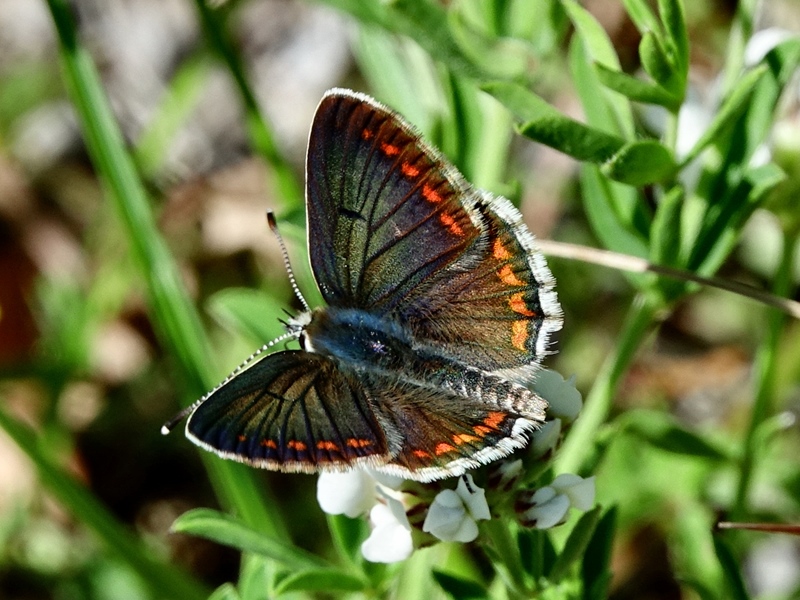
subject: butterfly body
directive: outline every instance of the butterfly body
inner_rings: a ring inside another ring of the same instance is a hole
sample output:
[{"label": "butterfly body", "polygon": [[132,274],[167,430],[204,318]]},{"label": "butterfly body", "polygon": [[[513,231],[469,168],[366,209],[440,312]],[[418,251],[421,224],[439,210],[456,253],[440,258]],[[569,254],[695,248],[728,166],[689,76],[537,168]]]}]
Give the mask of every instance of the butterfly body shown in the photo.
[{"label": "butterfly body", "polygon": [[502,457],[525,445],[529,435],[543,421],[546,404],[525,386],[548,348],[550,334],[560,327],[561,318],[551,276],[517,210],[506,200],[475,189],[434,149],[426,145],[401,118],[367,96],[335,89],[324,96],[312,125],[307,166],[307,216],[312,269],[326,305],[303,314],[288,324],[302,349],[271,353],[225,382],[201,401],[187,422],[187,435],[196,443],[224,457],[271,469],[306,472],[369,466],[404,477],[425,481],[454,475]]}]

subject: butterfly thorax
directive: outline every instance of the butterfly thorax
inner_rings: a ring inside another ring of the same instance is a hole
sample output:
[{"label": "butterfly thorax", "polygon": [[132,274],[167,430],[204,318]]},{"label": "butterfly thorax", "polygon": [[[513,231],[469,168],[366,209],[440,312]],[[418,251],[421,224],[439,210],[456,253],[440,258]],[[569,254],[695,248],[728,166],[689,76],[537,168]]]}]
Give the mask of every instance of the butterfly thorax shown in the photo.
[{"label": "butterfly thorax", "polygon": [[339,359],[355,367],[377,367],[389,370],[399,368],[413,355],[412,343],[401,327],[393,321],[378,317],[364,310],[358,309],[344,309],[327,307],[312,311],[309,322],[300,337],[301,346],[306,350]]}]

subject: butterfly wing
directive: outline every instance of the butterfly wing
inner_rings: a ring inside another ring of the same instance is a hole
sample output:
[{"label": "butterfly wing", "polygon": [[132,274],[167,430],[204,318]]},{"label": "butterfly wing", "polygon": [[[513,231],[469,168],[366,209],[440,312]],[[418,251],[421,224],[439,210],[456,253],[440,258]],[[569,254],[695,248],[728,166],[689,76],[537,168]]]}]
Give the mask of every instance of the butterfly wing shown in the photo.
[{"label": "butterfly wing", "polygon": [[499,377],[470,370],[455,378],[447,377],[451,384],[422,385],[407,378],[393,377],[385,373],[369,372],[362,375],[362,382],[375,407],[375,414],[389,440],[390,459],[375,469],[408,479],[428,481],[454,476],[504,457],[527,444],[529,434],[543,422],[546,403],[525,388]]},{"label": "butterfly wing", "polygon": [[444,353],[489,371],[515,369],[537,363],[546,352],[550,335],[560,327],[561,315],[551,275],[516,209],[508,201],[474,189],[436,150],[425,144],[405,121],[367,96],[334,89],[324,97],[316,113],[310,137],[307,164],[307,210],[311,263],[323,297],[331,306],[364,309],[407,326],[418,341],[434,343]]},{"label": "butterfly wing", "polygon": [[362,386],[351,373],[339,369],[331,358],[303,351],[283,351],[268,355],[246,370],[230,378],[205,398],[190,416],[186,427],[187,437],[202,447],[224,457],[267,469],[300,472],[314,472],[327,468],[335,469],[357,464],[380,464],[388,459],[388,451],[386,439]]}]

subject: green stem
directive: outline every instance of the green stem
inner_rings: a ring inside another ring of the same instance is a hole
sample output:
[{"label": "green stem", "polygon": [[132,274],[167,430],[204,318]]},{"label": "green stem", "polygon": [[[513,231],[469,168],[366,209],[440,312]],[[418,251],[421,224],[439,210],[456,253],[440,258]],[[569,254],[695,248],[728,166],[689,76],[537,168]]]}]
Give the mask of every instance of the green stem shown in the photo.
[{"label": "green stem", "polygon": [[[747,503],[754,472],[758,438],[757,433],[761,424],[774,412],[775,380],[779,343],[785,320],[785,314],[774,309],[769,312],[765,334],[758,350],[755,362],[755,396],[749,423],[745,437],[738,484],[732,514],[732,520],[740,520],[746,518],[748,513]],[[793,259],[800,239],[798,232],[785,236],[781,260],[775,274],[772,292],[779,297],[789,297],[792,290]]]},{"label": "green stem", "polygon": [[615,350],[605,361],[585,402],[579,418],[575,422],[555,460],[555,471],[559,473],[580,473],[593,448],[592,442],[599,429],[609,415],[615,394],[622,376],[628,367],[642,341],[649,331],[655,315],[662,305],[655,297],[638,294],[630,308]]},{"label": "green stem", "polygon": [[232,76],[244,105],[248,132],[255,150],[270,164],[276,177],[278,197],[291,207],[297,208],[303,205],[304,194],[290,165],[280,153],[270,128],[260,109],[254,93],[247,79],[243,65],[226,35],[218,19],[206,0],[196,0],[196,4],[205,32],[213,50],[226,65]]},{"label": "green stem", "polygon": [[[79,120],[90,157],[119,215],[133,255],[146,283],[149,309],[160,340],[177,362],[187,401],[200,397],[211,385],[210,345],[201,324],[199,316],[186,291],[176,265],[158,229],[149,200],[131,159],[90,55],[79,42],[67,0],[47,0],[58,33],[61,60],[65,83]],[[206,464],[217,492],[225,505],[233,509],[250,525],[273,535],[285,535],[285,528],[264,497],[264,490],[253,474],[241,465],[206,458]]]},{"label": "green stem", "polygon": [[498,572],[505,581],[509,598],[528,598],[532,595],[528,591],[524,576],[525,570],[522,563],[517,544],[509,528],[509,519],[501,517],[491,519],[480,524],[484,539],[488,539],[501,564],[495,566]]}]

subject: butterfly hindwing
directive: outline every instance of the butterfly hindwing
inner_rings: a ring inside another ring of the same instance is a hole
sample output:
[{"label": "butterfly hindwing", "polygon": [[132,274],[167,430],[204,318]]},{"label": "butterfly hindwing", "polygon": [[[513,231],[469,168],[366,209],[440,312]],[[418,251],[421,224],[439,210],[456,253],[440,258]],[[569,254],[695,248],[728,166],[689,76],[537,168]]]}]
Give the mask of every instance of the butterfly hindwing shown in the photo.
[{"label": "butterfly hindwing", "polygon": [[359,382],[337,367],[332,360],[321,355],[300,351],[284,351],[268,355],[246,370],[229,379],[205,398],[192,414],[187,424],[187,435],[201,446],[222,456],[260,467],[289,471],[316,471],[328,467],[340,468],[358,463],[377,464],[385,461],[387,453],[385,436]]},{"label": "butterfly hindwing", "polygon": [[424,481],[459,475],[468,470],[499,459],[526,445],[529,434],[544,421],[544,402],[524,387],[473,370],[460,376],[449,373],[444,374],[450,385],[439,385],[444,379],[423,382],[377,373],[366,373],[362,380],[366,391],[373,400],[376,416],[387,435],[390,459],[376,469],[406,478]]},{"label": "butterfly hindwing", "polygon": [[328,93],[318,108],[309,142],[307,186],[307,203],[310,252],[313,270],[323,296],[331,306],[363,308],[407,326],[418,340],[438,345],[446,354],[489,371],[515,369],[538,363],[547,351],[550,335],[560,327],[561,316],[551,276],[517,210],[508,201],[474,189],[438,152],[426,144],[399,116],[365,96],[336,90]]}]

